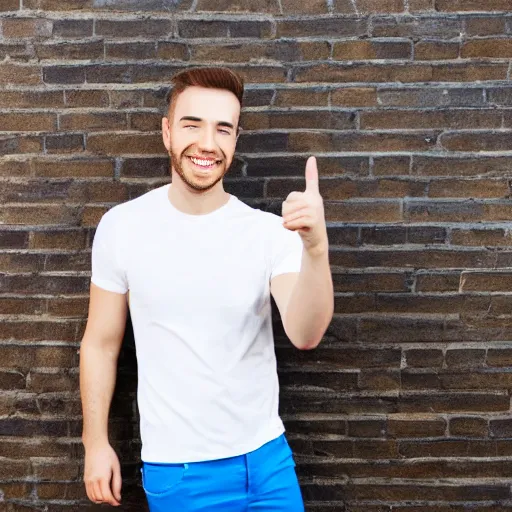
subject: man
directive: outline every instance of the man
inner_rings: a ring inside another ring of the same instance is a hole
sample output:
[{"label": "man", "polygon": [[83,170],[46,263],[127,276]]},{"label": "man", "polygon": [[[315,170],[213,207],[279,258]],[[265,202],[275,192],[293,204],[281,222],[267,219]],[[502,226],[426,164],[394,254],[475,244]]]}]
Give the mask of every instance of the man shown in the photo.
[{"label": "man", "polygon": [[172,183],[109,210],[99,222],[93,245],[89,316],[81,348],[80,381],[84,417],[85,483],[88,497],[96,503],[121,504],[120,461],[108,441],[108,414],[116,377],[116,367],[129,305],[134,330],[138,365],[138,404],[141,418],[142,458],[142,481],[151,512],[217,511],[222,512],[261,511],[295,512],[304,510],[291,452],[278,411],[278,383],[272,333],[270,292],[276,301],[288,337],[299,350],[317,347],[333,315],[333,290],[328,258],[328,242],[315,158],[307,161],[305,192],[292,192],[283,204],[282,217],[251,208],[224,191],[222,180],[234,159],[243,91],[243,80],[227,68],[195,68],[174,76],[167,116],[162,119],[163,142],[171,158]]}]

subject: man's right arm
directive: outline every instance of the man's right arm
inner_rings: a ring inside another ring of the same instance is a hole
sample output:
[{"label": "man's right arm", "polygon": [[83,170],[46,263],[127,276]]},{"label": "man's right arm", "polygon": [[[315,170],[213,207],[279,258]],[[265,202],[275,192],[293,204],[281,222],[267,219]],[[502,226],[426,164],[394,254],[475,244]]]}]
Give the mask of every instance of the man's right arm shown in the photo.
[{"label": "man's right arm", "polygon": [[89,312],[86,329],[82,341],[80,351],[80,388],[84,421],[82,439],[87,449],[87,444],[99,441],[108,441],[108,415],[116,380],[117,362],[124,334],[128,309],[126,295],[107,291],[91,283]]}]

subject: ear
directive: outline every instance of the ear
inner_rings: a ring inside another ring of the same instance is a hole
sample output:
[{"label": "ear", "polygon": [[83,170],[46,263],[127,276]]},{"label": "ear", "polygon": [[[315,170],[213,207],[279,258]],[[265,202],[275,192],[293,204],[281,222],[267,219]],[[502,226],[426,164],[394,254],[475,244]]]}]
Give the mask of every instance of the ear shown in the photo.
[{"label": "ear", "polygon": [[164,145],[166,148],[168,152],[169,152],[171,148],[170,141],[170,127],[169,120],[167,117],[163,117],[162,120],[162,137]]}]

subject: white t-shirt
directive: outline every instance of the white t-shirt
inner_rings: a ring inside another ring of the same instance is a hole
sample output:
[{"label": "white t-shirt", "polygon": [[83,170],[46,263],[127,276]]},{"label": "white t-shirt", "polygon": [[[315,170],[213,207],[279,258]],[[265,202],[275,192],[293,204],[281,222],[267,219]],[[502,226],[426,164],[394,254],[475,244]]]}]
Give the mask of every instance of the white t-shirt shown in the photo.
[{"label": "white t-shirt", "polygon": [[116,206],[103,216],[97,228],[92,250],[92,283],[106,290],[123,294],[130,290],[130,309],[134,332],[138,367],[138,400],[142,446],[141,459],[146,462],[190,462],[212,460],[244,454],[279,436],[285,429],[277,411],[279,391],[271,318],[270,280],[278,274],[300,271],[303,245],[299,235],[284,228],[281,217],[249,207],[232,195],[227,203],[213,212],[205,215],[188,215],[174,208],[168,198],[169,185],[164,185],[138,198]]}]

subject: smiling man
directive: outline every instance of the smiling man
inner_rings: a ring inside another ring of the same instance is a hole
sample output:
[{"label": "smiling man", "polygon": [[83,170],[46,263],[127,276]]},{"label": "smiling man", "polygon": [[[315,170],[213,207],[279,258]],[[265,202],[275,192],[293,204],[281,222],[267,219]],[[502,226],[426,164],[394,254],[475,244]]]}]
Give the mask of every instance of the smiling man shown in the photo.
[{"label": "smiling man", "polygon": [[290,193],[283,205],[282,217],[249,207],[224,190],[222,181],[234,158],[243,92],[243,80],[227,68],[193,68],[174,76],[167,117],[162,118],[163,142],[170,156],[172,183],[109,210],[99,222],[93,245],[89,315],[80,353],[80,384],[84,418],[85,480],[87,495],[93,502],[121,505],[121,477],[119,460],[108,440],[108,415],[116,378],[116,368],[129,306],[134,330],[138,365],[138,400],[142,446],[142,481],[151,512],[188,511],[236,512],[251,511],[299,512],[304,510],[293,458],[278,411],[279,390],[271,320],[271,294],[275,299],[288,337],[299,350],[317,347],[333,315],[333,290],[328,258],[328,242],[315,158],[307,160],[305,190]]}]

